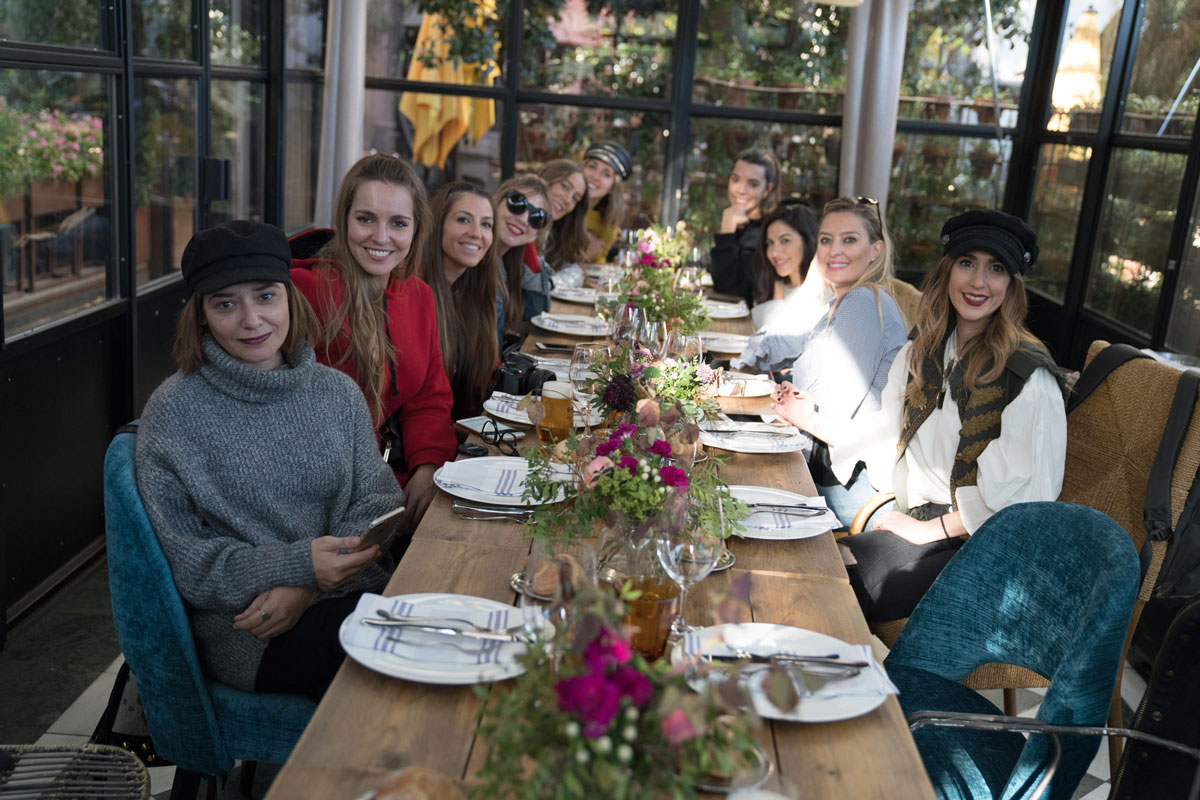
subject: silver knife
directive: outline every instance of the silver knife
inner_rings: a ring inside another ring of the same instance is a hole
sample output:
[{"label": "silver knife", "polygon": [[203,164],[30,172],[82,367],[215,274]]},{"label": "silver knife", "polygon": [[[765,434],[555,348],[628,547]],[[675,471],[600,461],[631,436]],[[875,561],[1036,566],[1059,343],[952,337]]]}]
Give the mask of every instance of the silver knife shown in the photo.
[{"label": "silver knife", "polygon": [[397,627],[424,631],[441,635],[514,643],[524,643],[528,641],[526,637],[517,634],[493,631],[471,630],[453,627],[369,617],[363,617],[362,622],[368,625],[383,627]]},{"label": "silver knife", "polygon": [[865,668],[869,666],[869,662],[843,660],[836,654],[831,654],[818,656],[783,654],[755,654],[743,652],[733,653],[712,653],[703,655],[714,661],[742,661],[758,664],[785,664],[789,663],[818,664],[851,668]]},{"label": "silver knife", "polygon": [[744,504],[749,508],[753,510],[773,511],[781,513],[798,512],[811,512],[814,516],[827,510],[827,507],[812,506],[801,504],[771,503],[761,502],[753,503]]},{"label": "silver knife", "polygon": [[780,431],[771,431],[749,430],[731,429],[727,430],[707,428],[702,428],[701,431],[714,434],[734,436],[754,436],[777,439],[789,439],[795,437],[796,433]]},{"label": "silver knife", "polygon": [[481,513],[502,516],[527,517],[533,513],[531,509],[516,507],[498,507],[457,502],[453,502],[451,508],[453,512]]}]

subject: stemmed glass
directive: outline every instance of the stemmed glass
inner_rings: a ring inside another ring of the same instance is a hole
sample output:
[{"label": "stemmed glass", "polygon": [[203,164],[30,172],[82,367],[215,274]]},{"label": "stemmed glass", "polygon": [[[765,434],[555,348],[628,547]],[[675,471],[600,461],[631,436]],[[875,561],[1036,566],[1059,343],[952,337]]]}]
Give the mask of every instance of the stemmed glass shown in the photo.
[{"label": "stemmed glass", "polygon": [[699,335],[688,335],[678,330],[673,330],[668,336],[664,352],[665,357],[673,358],[683,361],[689,361],[702,358],[703,348]]},{"label": "stemmed glass", "polygon": [[641,327],[643,323],[643,316],[641,310],[635,306],[630,305],[622,309],[615,332],[614,337],[618,345],[633,345],[638,336]]},{"label": "stemmed glass", "polygon": [[638,333],[638,345],[650,351],[655,359],[662,358],[665,349],[667,344],[668,334],[666,322],[661,320],[655,321],[646,319],[643,322]]},{"label": "stemmed glass", "polygon": [[596,378],[595,367],[610,358],[610,349],[608,343],[598,342],[576,344],[570,363],[569,374],[576,401],[575,413],[586,421],[589,415],[589,409]]},{"label": "stemmed glass", "polygon": [[655,544],[659,561],[666,573],[681,587],[679,612],[671,624],[673,633],[683,635],[697,629],[686,622],[685,612],[689,587],[699,582],[710,573],[718,561],[724,549],[724,541],[722,537],[724,522],[723,508],[718,500],[717,509],[717,530],[707,530],[698,527],[676,533],[664,531],[658,533]]}]

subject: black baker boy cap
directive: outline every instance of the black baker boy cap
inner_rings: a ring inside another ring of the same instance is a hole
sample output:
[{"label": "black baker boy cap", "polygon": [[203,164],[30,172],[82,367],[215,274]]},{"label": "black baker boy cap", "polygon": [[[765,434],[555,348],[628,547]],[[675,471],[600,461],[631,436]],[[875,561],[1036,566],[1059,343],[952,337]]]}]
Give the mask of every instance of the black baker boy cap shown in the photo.
[{"label": "black baker boy cap", "polygon": [[1020,217],[994,210],[972,210],[947,220],[941,231],[943,254],[952,258],[977,249],[986,250],[996,255],[1013,274],[1024,275],[1036,261],[1039,253],[1036,234]]},{"label": "black baker boy cap", "polygon": [[586,149],[584,159],[597,159],[607,164],[624,180],[628,179],[632,173],[632,159],[627,149],[613,141],[606,140],[595,142]]},{"label": "black baker boy cap", "polygon": [[291,251],[286,235],[278,228],[268,224],[246,220],[234,220],[196,233],[187,244],[181,260],[181,269],[185,283],[193,293],[209,294],[231,285],[251,281],[277,282],[286,283],[290,281]]}]

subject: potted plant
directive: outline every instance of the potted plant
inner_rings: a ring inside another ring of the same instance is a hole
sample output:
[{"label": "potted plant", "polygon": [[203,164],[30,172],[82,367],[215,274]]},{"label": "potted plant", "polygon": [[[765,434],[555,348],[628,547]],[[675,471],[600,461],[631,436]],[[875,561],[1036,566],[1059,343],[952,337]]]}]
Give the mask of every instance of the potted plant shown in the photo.
[{"label": "potted plant", "polygon": [[977,141],[975,145],[968,154],[974,176],[979,180],[987,180],[991,175],[999,156],[993,141],[982,139]]}]

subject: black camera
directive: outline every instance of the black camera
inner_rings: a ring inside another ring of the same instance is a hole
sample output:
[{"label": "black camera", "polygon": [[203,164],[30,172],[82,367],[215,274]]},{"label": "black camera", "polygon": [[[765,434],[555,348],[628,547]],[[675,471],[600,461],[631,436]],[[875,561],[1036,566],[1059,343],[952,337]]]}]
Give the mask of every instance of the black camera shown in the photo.
[{"label": "black camera", "polygon": [[519,352],[514,352],[506,355],[500,366],[494,372],[488,394],[498,391],[514,395],[524,395],[534,392],[540,392],[543,384],[556,379],[554,372],[538,367],[536,360],[530,356]]}]

